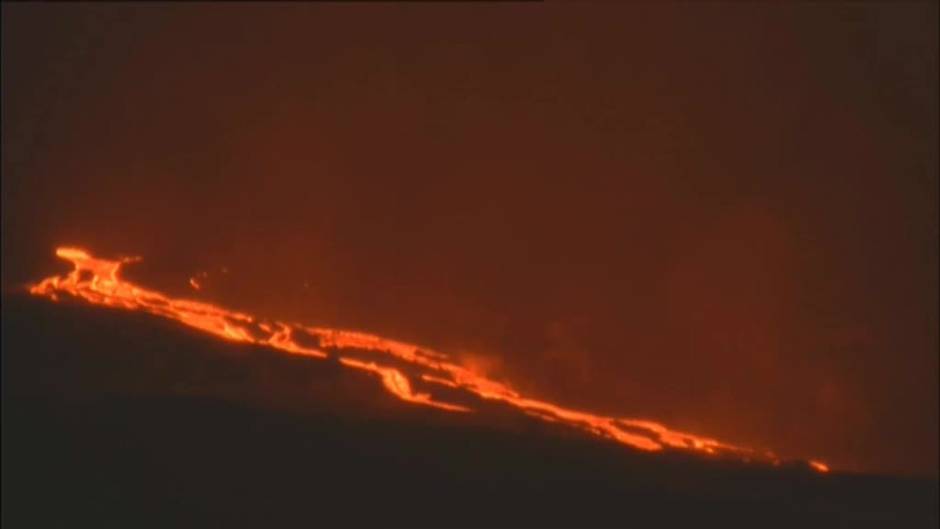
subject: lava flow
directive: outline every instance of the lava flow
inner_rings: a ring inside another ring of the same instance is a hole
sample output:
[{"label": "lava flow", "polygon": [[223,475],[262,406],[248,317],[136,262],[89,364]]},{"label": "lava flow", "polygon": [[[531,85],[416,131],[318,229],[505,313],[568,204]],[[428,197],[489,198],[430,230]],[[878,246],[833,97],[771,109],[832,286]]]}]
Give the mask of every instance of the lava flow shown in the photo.
[{"label": "lava flow", "polygon": [[[121,266],[140,258],[111,260],[94,257],[84,250],[72,247],[59,247],[56,256],[72,262],[73,270],[64,276],[51,276],[30,287],[30,292],[57,301],[62,293],[77,297],[91,303],[129,310],[141,311],[172,319],[227,340],[263,345],[286,353],[324,359],[334,354],[341,365],[376,374],[391,394],[404,401],[454,412],[470,412],[467,406],[444,401],[430,393],[416,391],[412,380],[398,368],[352,357],[345,351],[358,350],[380,355],[394,363],[406,365],[419,374],[420,384],[465,391],[483,399],[505,403],[542,420],[563,423],[641,450],[657,451],[669,448],[707,455],[727,455],[741,459],[780,463],[774,455],[671,429],[652,421],[598,415],[523,396],[506,384],[489,379],[454,362],[447,355],[424,348],[365,333],[292,324],[260,318],[199,301],[175,298],[136,285],[120,277]],[[813,461],[807,464],[817,471],[828,472],[829,468],[823,462]],[[191,278],[190,284],[199,291],[198,283]],[[307,344],[316,341],[316,347]]]}]

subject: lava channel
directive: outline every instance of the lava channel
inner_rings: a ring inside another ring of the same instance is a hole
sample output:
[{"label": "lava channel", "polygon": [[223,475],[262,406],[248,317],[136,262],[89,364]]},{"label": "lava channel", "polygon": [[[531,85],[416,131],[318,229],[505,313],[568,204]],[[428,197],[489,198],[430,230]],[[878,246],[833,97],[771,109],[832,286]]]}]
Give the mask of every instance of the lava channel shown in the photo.
[{"label": "lava channel", "polygon": [[[96,257],[85,250],[74,247],[58,247],[55,255],[72,263],[73,269],[68,274],[48,277],[29,287],[30,293],[57,301],[62,294],[83,299],[92,304],[148,313],[171,319],[226,340],[261,345],[289,354],[325,359],[334,353],[342,365],[378,376],[387,392],[404,401],[449,412],[465,413],[473,410],[467,406],[442,400],[429,393],[417,392],[408,376],[396,367],[350,357],[343,350],[365,350],[398,364],[411,366],[424,383],[465,391],[482,399],[501,402],[544,421],[564,424],[637,449],[650,452],[670,449],[710,456],[723,455],[742,460],[780,464],[779,460],[772,452],[763,452],[672,429],[654,421],[600,415],[521,395],[508,384],[492,380],[466,368],[440,352],[362,332],[308,326],[265,319],[196,300],[177,298],[134,284],[120,276],[122,265],[140,260],[136,257],[113,260]],[[820,461],[812,460],[806,464],[818,472],[829,472],[829,467]],[[300,340],[301,335],[313,336],[318,342],[318,347],[311,346],[309,340]],[[199,290],[199,283],[191,278],[190,285]]]}]

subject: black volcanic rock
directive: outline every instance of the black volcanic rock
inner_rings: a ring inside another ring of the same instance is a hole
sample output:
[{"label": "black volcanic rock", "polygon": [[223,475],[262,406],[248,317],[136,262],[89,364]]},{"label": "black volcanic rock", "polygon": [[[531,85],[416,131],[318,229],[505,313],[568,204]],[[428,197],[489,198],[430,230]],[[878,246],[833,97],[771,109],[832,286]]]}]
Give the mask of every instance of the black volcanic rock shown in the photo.
[{"label": "black volcanic rock", "polygon": [[797,467],[778,469],[701,459],[680,454],[643,454],[493,407],[473,414],[456,414],[405,404],[387,395],[376,378],[321,360],[292,357],[258,347],[228,343],[152,316],[12,295],[3,298],[3,527],[277,526],[330,527],[630,527],[635,526],[860,527],[936,527],[938,516],[937,481],[851,475],[822,475]]}]

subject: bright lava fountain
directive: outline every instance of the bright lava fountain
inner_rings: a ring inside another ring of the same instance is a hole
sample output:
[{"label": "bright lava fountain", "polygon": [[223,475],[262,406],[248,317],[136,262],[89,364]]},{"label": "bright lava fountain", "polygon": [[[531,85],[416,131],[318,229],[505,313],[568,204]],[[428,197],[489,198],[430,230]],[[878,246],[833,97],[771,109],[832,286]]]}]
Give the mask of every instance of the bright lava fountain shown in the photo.
[{"label": "bright lava fountain", "polygon": [[[120,277],[121,266],[140,258],[111,260],[94,257],[84,250],[72,247],[59,247],[56,256],[71,262],[74,268],[68,275],[49,277],[30,287],[30,292],[57,301],[62,293],[81,298],[91,303],[129,310],[146,312],[174,320],[227,340],[263,345],[286,353],[324,359],[334,355],[343,366],[370,372],[381,378],[385,388],[400,400],[453,412],[471,412],[467,406],[440,400],[430,393],[416,391],[407,375],[396,367],[350,357],[343,352],[349,349],[369,351],[411,366],[426,386],[438,385],[465,391],[487,400],[502,402],[540,419],[569,425],[640,450],[659,451],[668,448],[711,456],[720,455],[779,464],[779,460],[774,454],[731,445],[714,439],[672,430],[654,421],[598,415],[523,396],[506,384],[491,380],[456,363],[447,354],[365,333],[292,324],[260,318],[207,303],[171,297],[156,291],[146,289]],[[826,473],[829,467],[818,461],[808,461],[811,468]],[[317,342],[317,348],[303,344]]]}]

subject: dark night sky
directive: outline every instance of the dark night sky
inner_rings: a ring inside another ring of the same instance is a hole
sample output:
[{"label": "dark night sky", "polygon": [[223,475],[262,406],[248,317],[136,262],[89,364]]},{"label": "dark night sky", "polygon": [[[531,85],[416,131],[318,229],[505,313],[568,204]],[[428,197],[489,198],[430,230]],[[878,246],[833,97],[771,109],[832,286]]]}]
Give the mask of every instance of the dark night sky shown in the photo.
[{"label": "dark night sky", "polygon": [[3,4],[2,70],[3,282],[6,289],[60,269],[50,255],[55,244],[75,243],[101,253],[144,255],[138,273],[167,291],[185,294],[187,277],[208,269],[204,298],[276,317],[361,329],[439,347],[538,396],[600,411],[658,419],[673,426],[794,456],[817,456],[844,468],[937,475],[938,456],[938,211],[937,4],[871,4],[596,6],[498,5],[41,5]]}]

